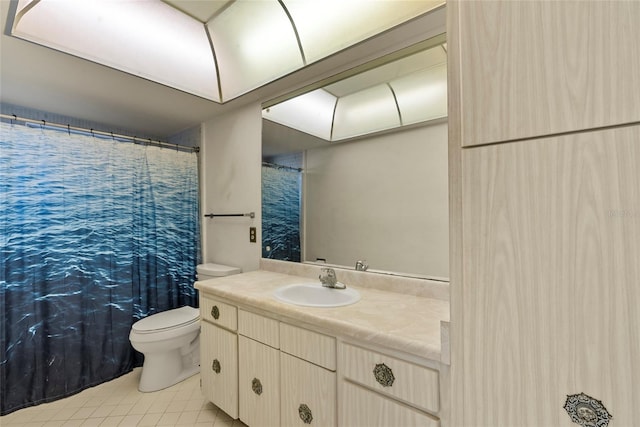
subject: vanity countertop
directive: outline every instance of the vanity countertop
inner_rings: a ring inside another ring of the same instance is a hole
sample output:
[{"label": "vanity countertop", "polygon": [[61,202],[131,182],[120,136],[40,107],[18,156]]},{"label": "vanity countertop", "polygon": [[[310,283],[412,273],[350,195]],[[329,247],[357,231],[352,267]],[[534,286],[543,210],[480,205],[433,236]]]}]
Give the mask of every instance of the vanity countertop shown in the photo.
[{"label": "vanity countertop", "polygon": [[195,287],[205,294],[222,298],[239,305],[271,313],[284,320],[303,322],[317,327],[336,336],[355,339],[435,361],[441,361],[441,321],[449,321],[449,302],[447,301],[357,286],[350,286],[359,291],[362,299],[355,304],[333,308],[320,308],[293,305],[279,301],[273,295],[274,290],[284,285],[314,281],[308,278],[261,270],[251,272],[220,278],[196,282]]}]

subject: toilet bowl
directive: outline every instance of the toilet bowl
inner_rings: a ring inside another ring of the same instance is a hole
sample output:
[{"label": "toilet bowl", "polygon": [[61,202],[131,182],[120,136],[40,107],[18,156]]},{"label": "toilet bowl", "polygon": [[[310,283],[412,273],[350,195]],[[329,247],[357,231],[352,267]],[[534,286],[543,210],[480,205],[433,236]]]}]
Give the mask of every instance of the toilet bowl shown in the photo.
[{"label": "toilet bowl", "polygon": [[191,307],[181,307],[152,315],[138,321],[132,326],[129,338],[134,349],[144,354],[144,361],[138,389],[143,392],[149,392],[159,390],[175,384],[199,372],[199,333],[200,329],[199,316],[199,310]]},{"label": "toilet bowl", "polygon": [[[144,360],[138,389],[142,392],[150,392],[160,390],[178,383],[198,373],[200,369],[199,364],[200,358],[199,347],[200,322],[199,309],[186,306],[151,315],[134,323],[131,330],[129,338],[134,349],[144,354]],[[198,280],[206,280],[242,272],[238,268],[209,263],[197,266]]]}]

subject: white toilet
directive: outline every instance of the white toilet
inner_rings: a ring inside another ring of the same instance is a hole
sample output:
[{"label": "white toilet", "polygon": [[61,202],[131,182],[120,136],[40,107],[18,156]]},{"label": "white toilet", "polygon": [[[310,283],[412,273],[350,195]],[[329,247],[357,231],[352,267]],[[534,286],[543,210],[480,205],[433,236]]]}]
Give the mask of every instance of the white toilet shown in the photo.
[{"label": "white toilet", "polygon": [[[133,348],[144,354],[144,361],[140,381],[138,388],[141,392],[150,392],[160,390],[175,384],[199,372],[199,348],[200,318],[198,309],[187,306],[151,315],[134,323],[131,330],[129,338]],[[199,281],[241,273],[239,268],[209,263],[197,265],[197,276]]]}]

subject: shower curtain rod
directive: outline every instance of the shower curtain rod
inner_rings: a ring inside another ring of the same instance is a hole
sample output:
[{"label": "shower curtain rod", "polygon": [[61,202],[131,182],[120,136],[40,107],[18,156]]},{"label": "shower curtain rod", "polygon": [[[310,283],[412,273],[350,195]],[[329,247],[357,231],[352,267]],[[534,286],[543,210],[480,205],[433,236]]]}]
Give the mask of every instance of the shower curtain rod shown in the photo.
[{"label": "shower curtain rod", "polygon": [[192,147],[155,140],[148,138],[142,138],[110,132],[99,131],[94,129],[90,129],[50,122],[43,120],[30,119],[7,114],[1,113],[0,118],[9,120],[12,122],[20,122],[36,124],[43,126],[49,126],[59,128],[62,130],[81,132],[93,135],[99,135],[112,138],[122,140],[130,141],[134,143],[145,144],[156,146],[162,148],[170,148],[182,151],[195,152],[199,152],[199,147]]},{"label": "shower curtain rod", "polygon": [[299,168],[290,166],[282,165],[275,163],[274,163],[263,161],[261,166],[264,166],[279,169],[283,169],[301,172],[305,169]]}]

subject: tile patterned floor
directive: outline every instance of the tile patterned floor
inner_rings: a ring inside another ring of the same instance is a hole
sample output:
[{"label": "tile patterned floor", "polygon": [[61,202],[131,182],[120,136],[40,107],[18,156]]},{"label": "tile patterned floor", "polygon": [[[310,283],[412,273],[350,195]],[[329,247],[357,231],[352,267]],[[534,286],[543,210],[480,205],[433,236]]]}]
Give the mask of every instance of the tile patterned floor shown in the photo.
[{"label": "tile patterned floor", "polygon": [[19,410],[0,418],[0,427],[35,427],[122,426],[181,426],[246,427],[241,421],[234,420],[203,397],[200,390],[198,374],[178,384],[163,390],[151,393],[142,393],[137,390],[141,369],[137,368],[132,372],[114,380],[83,391],[73,396],[53,402]]}]

